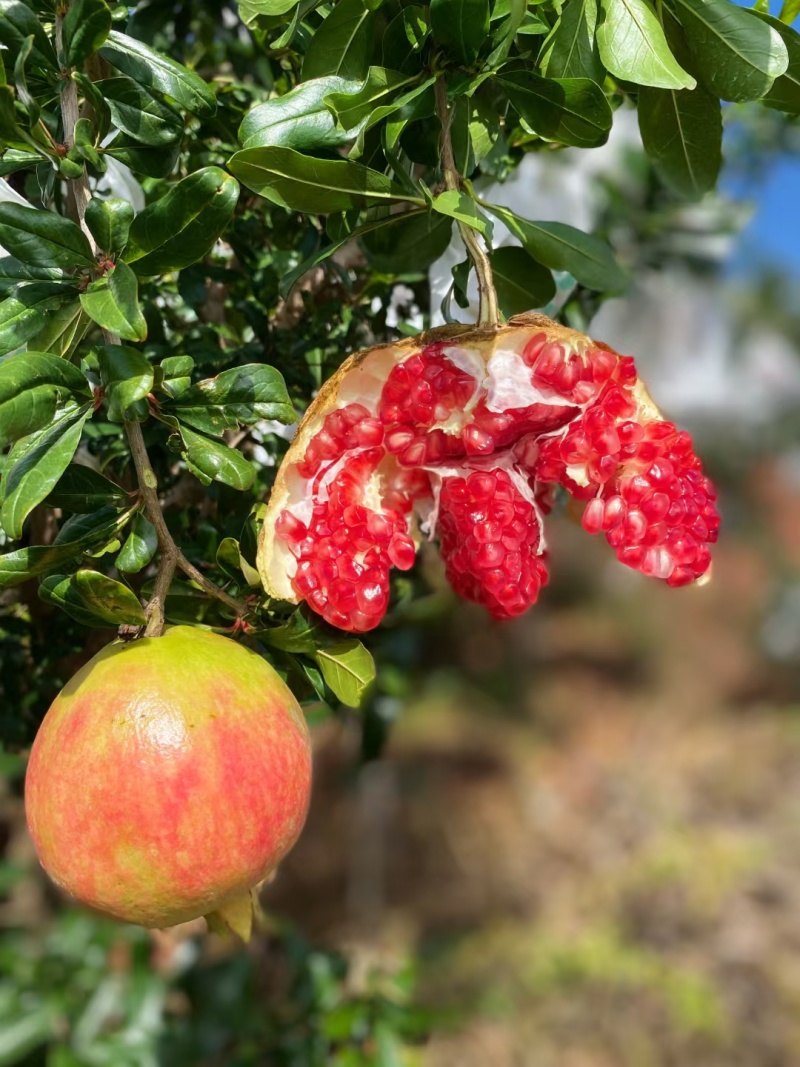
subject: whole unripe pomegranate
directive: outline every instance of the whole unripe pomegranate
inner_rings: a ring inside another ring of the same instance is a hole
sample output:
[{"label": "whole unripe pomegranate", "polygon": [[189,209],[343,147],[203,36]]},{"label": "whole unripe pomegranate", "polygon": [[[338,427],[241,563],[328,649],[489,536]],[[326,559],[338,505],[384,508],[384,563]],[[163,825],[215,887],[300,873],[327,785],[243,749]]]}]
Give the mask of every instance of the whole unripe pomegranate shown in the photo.
[{"label": "whole unripe pomegranate", "polygon": [[639,378],[632,359],[538,314],[516,316],[500,328],[448,326],[352,355],[323,387],[308,410],[278,472],[260,534],[258,565],[266,592],[296,603],[303,599],[335,627],[364,632],[378,625],[388,606],[390,570],[411,568],[420,539],[437,540],[450,585],[463,597],[483,605],[498,619],[514,617],[534,604],[548,577],[543,521],[556,485],[585,503],[582,524],[589,533],[604,533],[620,562],[676,587],[707,579],[719,526],[714,488],[703,473],[690,436],[662,417]]},{"label": "whole unripe pomegranate", "polygon": [[[99,653],[65,686],[50,708],[35,739],[28,768],[25,798],[28,823],[41,864],[56,884],[83,903],[119,919],[158,929],[214,912],[236,928],[249,925],[251,888],[262,881],[294,844],[305,822],[311,783],[310,736],[299,705],[280,677],[259,655],[229,639],[188,626],[168,627],[162,637],[112,643]],[[242,921],[229,922],[232,913]]]}]

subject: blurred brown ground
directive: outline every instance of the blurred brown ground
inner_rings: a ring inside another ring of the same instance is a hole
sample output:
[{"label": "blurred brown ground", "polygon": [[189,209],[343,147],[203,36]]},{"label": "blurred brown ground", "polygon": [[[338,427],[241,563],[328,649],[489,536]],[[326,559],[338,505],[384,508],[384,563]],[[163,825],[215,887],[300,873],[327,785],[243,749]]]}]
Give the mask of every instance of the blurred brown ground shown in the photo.
[{"label": "blurred brown ground", "polygon": [[374,965],[392,967],[417,953],[420,996],[448,1020],[419,1057],[430,1067],[797,1067],[800,1050],[800,672],[766,660],[758,636],[771,598],[800,565],[800,495],[789,493],[777,467],[751,471],[743,519],[723,533],[710,586],[673,591],[625,572],[610,561],[607,548],[561,518],[552,530],[554,586],[528,618],[501,627],[489,626],[478,611],[458,611],[456,639],[447,637],[462,674],[432,672],[394,732],[384,761],[353,772],[358,733],[338,723],[319,736],[316,795],[307,831],[264,898],[266,906],[292,916],[313,937],[347,949],[356,961],[354,982]]}]

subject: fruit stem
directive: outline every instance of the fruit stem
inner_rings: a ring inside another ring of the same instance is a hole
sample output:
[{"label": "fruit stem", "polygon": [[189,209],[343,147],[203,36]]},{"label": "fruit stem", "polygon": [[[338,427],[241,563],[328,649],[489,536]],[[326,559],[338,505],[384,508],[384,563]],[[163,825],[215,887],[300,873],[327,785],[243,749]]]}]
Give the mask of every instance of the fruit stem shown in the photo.
[{"label": "fruit stem", "polygon": [[[247,612],[246,605],[232,597],[207,578],[186,558],[173,539],[166,524],[157,491],[157,481],[150,462],[140,424],[135,421],[125,421],[124,426],[134,464],[146,516],[156,530],[160,551],[159,567],[152,596],[146,610],[148,619],[144,636],[160,636],[164,627],[166,597],[177,567],[206,592],[226,605],[241,619]],[[79,178],[67,180],[67,210],[85,233],[94,254],[99,250],[85,221],[86,208],[91,196],[85,169]],[[79,117],[79,104],[77,87],[68,70],[63,70],[64,83],[60,98],[60,103],[65,143],[68,149],[74,145],[74,129]],[[56,47],[59,55],[63,54],[63,24],[69,5],[63,2],[57,6],[55,22]],[[121,339],[110,331],[102,330],[105,343],[118,345]]]},{"label": "fruit stem", "polygon": [[[500,321],[499,310],[490,261],[477,233],[471,226],[458,220],[457,224],[460,235],[475,268],[479,294],[478,324],[497,328]],[[455,163],[451,134],[451,126],[453,114],[448,105],[446,83],[443,74],[435,82],[436,111],[441,123],[441,138],[440,143],[442,172],[446,190],[462,191],[462,178]]]}]

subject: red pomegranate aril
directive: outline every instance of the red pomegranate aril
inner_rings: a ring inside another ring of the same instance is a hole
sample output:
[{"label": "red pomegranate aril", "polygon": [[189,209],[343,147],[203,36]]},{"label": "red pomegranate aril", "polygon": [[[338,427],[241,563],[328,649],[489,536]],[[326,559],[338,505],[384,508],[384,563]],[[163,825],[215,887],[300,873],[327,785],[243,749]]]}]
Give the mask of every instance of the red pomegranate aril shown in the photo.
[{"label": "red pomegranate aril", "polygon": [[654,546],[646,550],[640,569],[645,575],[661,579],[668,578],[675,566],[675,559],[665,546]]},{"label": "red pomegranate aril", "polygon": [[495,444],[494,437],[489,433],[479,427],[473,425],[464,429],[462,433],[462,439],[466,453],[469,455],[480,455],[491,454],[494,450]]},{"label": "red pomegranate aril", "polygon": [[604,502],[601,498],[594,498],[589,502],[584,510],[582,518],[582,526],[589,534],[598,534],[603,528],[606,506]]},{"label": "red pomegranate aril", "polygon": [[307,526],[286,508],[277,519],[275,528],[276,534],[281,540],[295,544],[301,541],[307,536],[308,532]]},{"label": "red pomegranate aril", "polygon": [[670,510],[671,504],[670,498],[666,493],[660,492],[656,492],[642,500],[640,507],[641,510],[650,522],[657,522],[666,517]]},{"label": "red pomegranate aril", "polygon": [[384,427],[378,419],[372,418],[365,418],[354,427],[354,430],[358,445],[365,447],[374,447],[380,445],[383,440],[384,434]]},{"label": "red pomegranate aril", "polygon": [[410,569],[414,564],[416,553],[416,549],[410,538],[398,535],[391,542],[388,549],[388,555],[392,565],[403,571]]},{"label": "red pomegranate aril", "polygon": [[414,440],[414,434],[409,430],[402,428],[397,428],[386,433],[384,442],[388,452],[397,454],[404,451]]}]

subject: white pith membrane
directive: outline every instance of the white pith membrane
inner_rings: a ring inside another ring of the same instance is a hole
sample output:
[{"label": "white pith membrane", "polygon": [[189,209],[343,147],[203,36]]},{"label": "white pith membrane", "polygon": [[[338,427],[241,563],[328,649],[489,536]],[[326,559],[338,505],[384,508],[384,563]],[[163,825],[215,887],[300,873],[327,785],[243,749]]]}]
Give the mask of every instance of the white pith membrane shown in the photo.
[{"label": "white pith membrane", "polygon": [[331,624],[359,632],[377,626],[388,605],[390,568],[413,566],[415,547],[423,537],[438,540],[450,582],[460,595],[483,604],[497,618],[512,617],[533,604],[547,579],[541,509],[550,482],[589,502],[583,517],[586,530],[604,533],[621,561],[677,586],[697,579],[709,570],[708,542],[715,540],[718,523],[710,483],[702,476],[688,436],[663,419],[638,380],[631,360],[541,316],[520,316],[497,330],[450,327],[352,356],[324,386],[305,417],[278,474],[260,536],[259,568],[268,593],[297,604],[303,598]]}]

